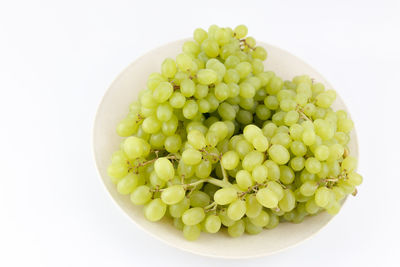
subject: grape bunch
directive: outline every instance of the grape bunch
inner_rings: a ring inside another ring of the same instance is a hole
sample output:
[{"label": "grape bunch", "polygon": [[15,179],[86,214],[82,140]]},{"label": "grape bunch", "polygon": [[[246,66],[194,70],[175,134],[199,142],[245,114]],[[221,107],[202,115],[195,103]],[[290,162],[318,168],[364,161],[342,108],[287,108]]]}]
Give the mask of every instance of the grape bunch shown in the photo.
[{"label": "grape bunch", "polygon": [[174,226],[183,231],[183,236],[189,240],[197,239],[201,232],[216,233],[225,227],[229,236],[238,237],[245,233],[258,235],[264,228],[272,229],[282,221],[300,223],[305,217],[325,210],[332,215],[338,213],[343,199],[350,194],[356,195],[355,187],[361,184],[362,176],[355,172],[357,160],[350,155],[347,146],[353,123],[344,110],[335,111],[330,107],[337,95],[333,89],[326,90],[323,84],[316,82],[307,75],[297,76],[291,80],[284,80],[270,70],[265,70],[263,62],[268,57],[264,47],[257,46],[254,37],[247,37],[247,26],[239,25],[234,30],[213,25],[206,31],[199,28],[194,31],[193,40],[184,43],[180,54],[174,58],[166,58],[162,63],[160,72],[153,73],[148,77],[147,88],[140,92],[137,100],[130,105],[128,115],[117,125],[117,133],[125,138],[116,152],[112,156],[112,162],[108,169],[108,173],[120,194],[129,196],[133,205],[143,205],[144,216],[150,221],[154,222],[166,217],[172,218]]}]

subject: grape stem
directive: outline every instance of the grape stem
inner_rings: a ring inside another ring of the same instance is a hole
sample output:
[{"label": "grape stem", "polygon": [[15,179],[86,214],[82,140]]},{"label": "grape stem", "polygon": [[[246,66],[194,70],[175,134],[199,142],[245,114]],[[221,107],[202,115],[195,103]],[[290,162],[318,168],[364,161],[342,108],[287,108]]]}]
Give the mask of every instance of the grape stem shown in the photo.
[{"label": "grape stem", "polygon": [[216,209],[218,205],[216,202],[212,202],[212,203],[205,207],[204,208],[205,212],[211,211]]},{"label": "grape stem", "polygon": [[195,182],[188,184],[183,185],[187,188],[188,187],[190,187],[195,186],[202,183],[207,182],[215,185],[219,187],[229,187],[233,185],[227,181],[225,181],[211,177],[205,179],[201,179]]},{"label": "grape stem", "polygon": [[223,177],[223,181],[225,182],[229,182],[228,179],[228,177],[226,171],[223,167],[221,162],[220,161],[220,165]]},{"label": "grape stem", "polygon": [[300,117],[306,120],[311,121],[313,120],[309,118],[304,112],[302,108],[298,105],[297,106],[296,110],[300,115]]}]

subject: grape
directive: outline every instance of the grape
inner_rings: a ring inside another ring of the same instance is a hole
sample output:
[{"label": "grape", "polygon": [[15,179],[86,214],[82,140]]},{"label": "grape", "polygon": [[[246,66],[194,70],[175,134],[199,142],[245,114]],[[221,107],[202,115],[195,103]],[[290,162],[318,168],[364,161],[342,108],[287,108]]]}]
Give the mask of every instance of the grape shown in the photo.
[{"label": "grape", "polygon": [[190,201],[188,198],[184,197],[180,202],[173,204],[169,206],[169,213],[172,217],[176,218],[180,218],[187,209],[189,209],[190,205]]},{"label": "grape", "polygon": [[255,225],[260,227],[264,227],[269,223],[270,217],[268,213],[263,210],[262,209],[258,216],[249,219]]},{"label": "grape", "polygon": [[232,170],[236,168],[239,163],[239,156],[237,152],[235,151],[228,151],[223,155],[221,159],[221,163],[224,168],[228,170]]},{"label": "grape", "polygon": [[269,188],[262,188],[256,193],[256,197],[259,203],[265,207],[268,208],[275,208],[277,205],[279,200],[277,195],[276,195],[274,191],[273,191]]},{"label": "grape", "polygon": [[228,234],[232,237],[238,237],[242,235],[244,233],[245,229],[245,225],[244,221],[240,220],[238,221],[237,221],[232,225],[228,227]]},{"label": "grape", "polygon": [[232,203],[236,198],[237,200],[237,193],[236,189],[232,187],[227,187],[229,188],[223,188],[216,191],[214,195],[214,200],[217,204],[222,205],[226,205]]},{"label": "grape", "polygon": [[174,177],[175,171],[173,166],[171,162],[166,158],[159,158],[155,161],[154,165],[154,169],[158,177],[166,181],[171,179]]},{"label": "grape", "polygon": [[274,144],[268,149],[268,153],[272,160],[276,163],[280,165],[286,164],[289,160],[290,159],[290,155],[287,149],[283,146],[278,144]]},{"label": "grape", "polygon": [[129,174],[120,180],[119,181],[117,184],[117,190],[120,194],[125,195],[130,194],[138,185],[139,176],[137,174],[129,173]]},{"label": "grape", "polygon": [[204,226],[205,230],[209,233],[215,233],[219,231],[221,227],[221,220],[218,216],[214,215],[210,215],[205,219]]},{"label": "grape", "polygon": [[157,199],[154,199],[144,206],[144,214],[147,220],[152,221],[152,222],[159,221],[165,214],[167,206],[166,205],[164,202],[162,202],[160,198],[155,198]]},{"label": "grape", "polygon": [[193,241],[199,238],[199,237],[201,233],[201,226],[199,225],[184,225],[183,230],[183,234],[185,238],[189,241]]},{"label": "grape", "polygon": [[335,91],[305,75],[299,75],[290,80],[284,80],[273,72],[264,69],[264,61],[268,56],[268,52],[249,35],[246,26],[240,25],[233,29],[211,25],[207,31],[200,28],[193,31],[193,39],[183,42],[181,53],[174,58],[165,58],[160,65],[159,72],[150,73],[144,88],[129,106],[127,113],[116,125],[116,133],[124,139],[112,157],[107,172],[119,195],[129,195],[133,205],[143,205],[144,217],[150,221],[159,221],[166,215],[173,218],[173,225],[182,232],[187,240],[196,240],[202,231],[216,234],[222,227],[227,227],[229,236],[237,237],[243,234],[259,234],[264,228],[271,229],[277,226],[281,220],[299,224],[307,216],[326,211],[333,215],[340,211],[341,201],[356,190],[363,180],[362,176],[356,172],[357,159],[352,156],[348,146],[354,123],[345,111],[333,109],[332,105],[337,96]]},{"label": "grape", "polygon": [[245,215],[246,209],[246,202],[238,199],[239,200],[236,200],[230,204],[227,210],[227,214],[229,218],[235,221],[236,221],[240,219]]},{"label": "grape", "polygon": [[188,149],[186,149],[182,154],[182,161],[187,165],[195,165],[199,164],[202,158],[202,153],[197,150],[190,148]]},{"label": "grape", "polygon": [[210,201],[210,196],[204,192],[200,191],[193,191],[189,198],[190,200],[190,205],[193,207],[204,207],[208,205]]},{"label": "grape", "polygon": [[165,204],[172,205],[177,203],[181,201],[185,196],[185,191],[182,185],[174,185],[164,189],[161,194],[161,199]]}]

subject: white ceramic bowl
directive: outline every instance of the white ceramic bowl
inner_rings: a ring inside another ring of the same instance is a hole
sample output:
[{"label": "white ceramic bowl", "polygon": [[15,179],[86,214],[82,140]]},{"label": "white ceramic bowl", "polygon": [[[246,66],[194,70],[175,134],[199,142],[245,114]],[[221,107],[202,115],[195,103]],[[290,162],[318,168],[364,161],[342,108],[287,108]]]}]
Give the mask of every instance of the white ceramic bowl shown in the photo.
[{"label": "white ceramic bowl", "polygon": [[[116,125],[127,114],[130,103],[136,99],[138,92],[146,87],[147,78],[150,73],[160,71],[161,62],[167,57],[175,57],[181,50],[182,45],[186,39],[164,45],[147,53],[128,66],[114,81],[104,96],[97,112],[95,120],[93,137],[94,153],[95,159],[101,179],[112,198],[116,203],[132,220],[136,225],[151,235],[174,247],[200,255],[225,258],[248,258],[269,255],[293,246],[313,236],[331,220],[332,216],[324,212],[312,217],[307,217],[301,224],[283,223],[273,230],[266,230],[257,235],[244,235],[238,238],[231,238],[226,233],[210,234],[202,233],[198,241],[190,242],[185,240],[181,232],[174,228],[171,222],[166,221],[153,223],[146,220],[142,213],[142,207],[133,205],[130,201],[128,196],[123,196],[118,193],[115,185],[111,183],[106,171],[109,164],[112,153],[117,150],[122,139],[116,133]],[[257,43],[266,49],[269,57],[265,63],[265,70],[271,70],[284,79],[291,79],[297,75],[307,74],[317,81],[322,83],[328,88],[333,88],[323,76],[303,61],[291,54],[277,47],[264,43]],[[357,141],[355,131],[351,135],[351,140],[349,147],[352,155],[358,157]],[[347,109],[339,95],[334,105],[334,109]]]}]

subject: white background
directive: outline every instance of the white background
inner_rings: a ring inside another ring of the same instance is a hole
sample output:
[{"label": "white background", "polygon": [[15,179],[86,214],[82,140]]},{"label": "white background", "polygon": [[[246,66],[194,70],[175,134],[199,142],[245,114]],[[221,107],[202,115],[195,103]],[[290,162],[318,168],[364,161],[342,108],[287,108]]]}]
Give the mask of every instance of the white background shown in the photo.
[{"label": "white background", "polygon": [[[400,250],[399,211],[399,100],[400,80],[399,1],[204,1],[69,1],[0,1],[0,254],[0,266],[261,266],[400,266],[397,254]],[[235,261],[200,257],[169,247],[139,230],[114,204],[106,193],[96,172],[91,150],[91,132],[96,109],[107,87],[122,69],[146,51],[165,43],[191,35],[196,27],[207,27],[213,23],[223,26],[247,25],[252,36],[290,51],[312,65],[328,79],[346,102],[352,114],[358,134],[361,155],[359,170],[365,177],[357,197],[349,199],[339,215],[315,237],[299,246],[269,257]]]}]

